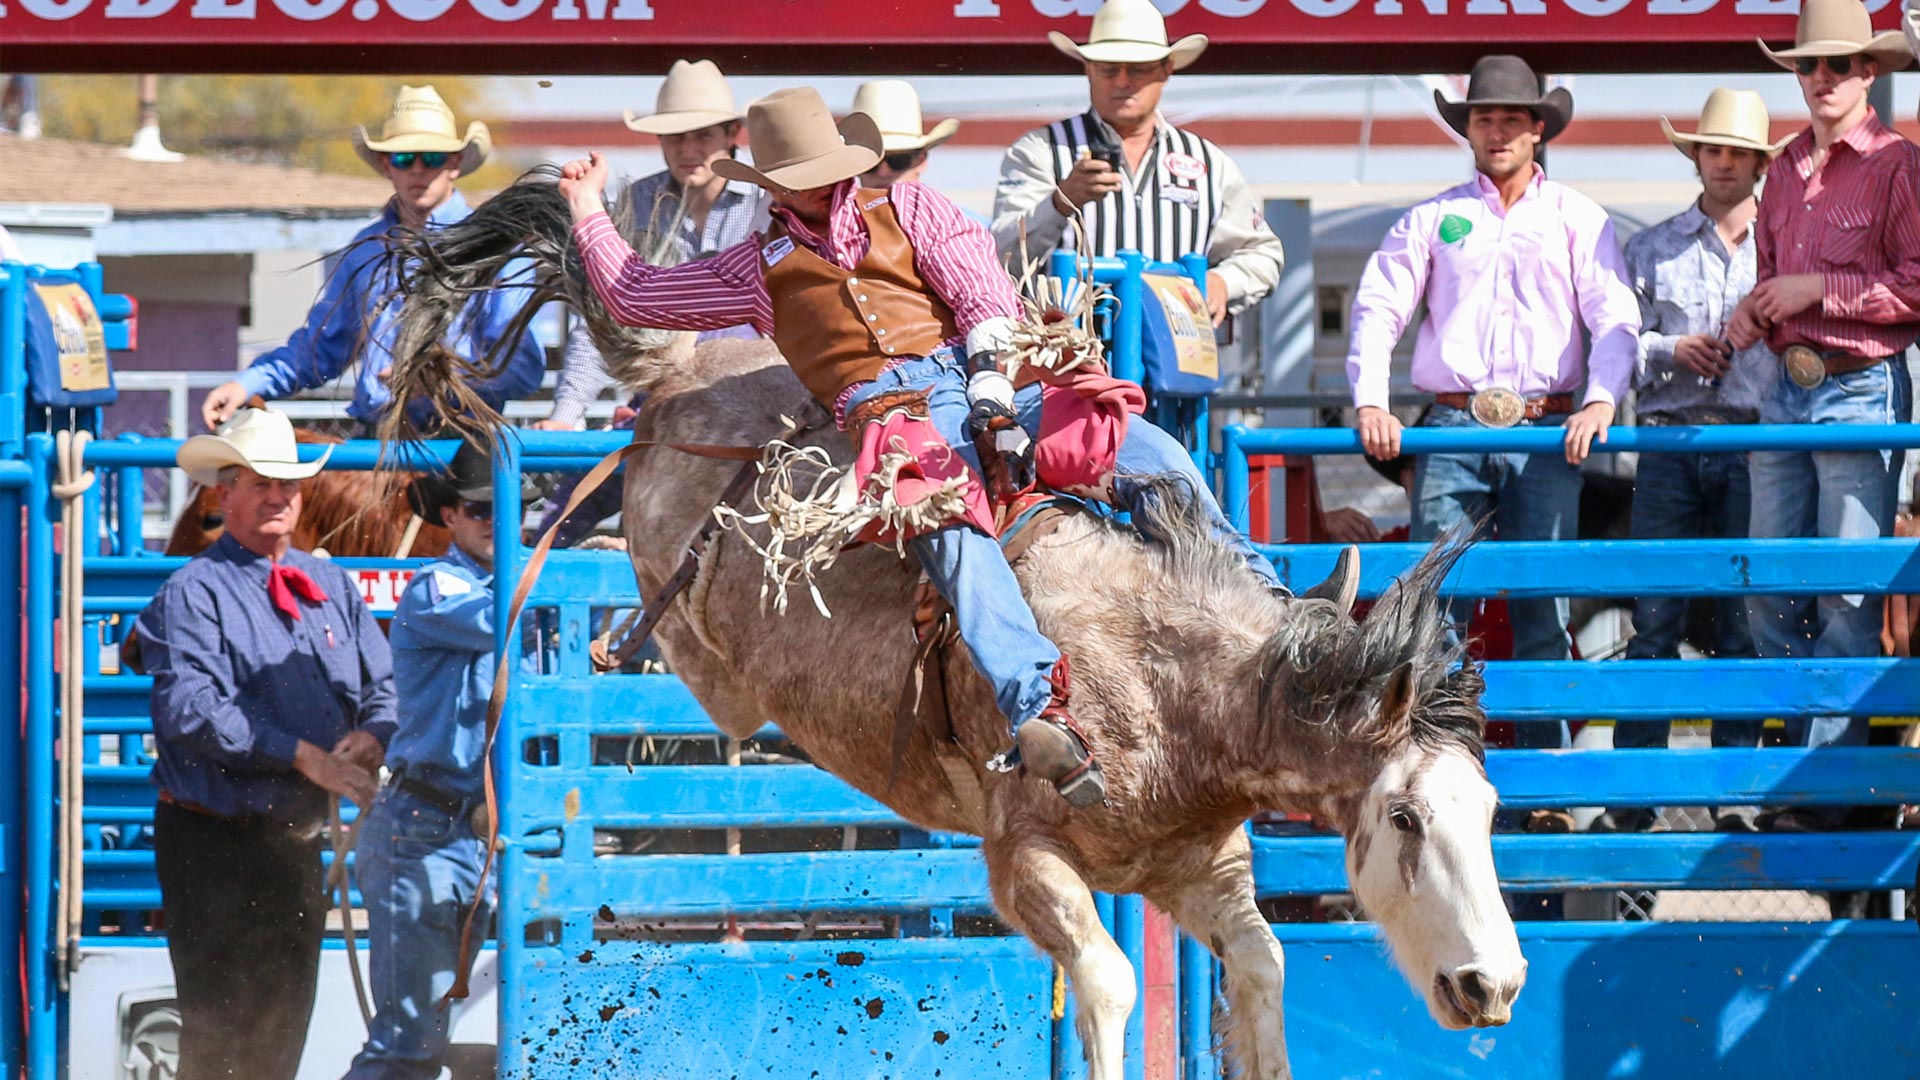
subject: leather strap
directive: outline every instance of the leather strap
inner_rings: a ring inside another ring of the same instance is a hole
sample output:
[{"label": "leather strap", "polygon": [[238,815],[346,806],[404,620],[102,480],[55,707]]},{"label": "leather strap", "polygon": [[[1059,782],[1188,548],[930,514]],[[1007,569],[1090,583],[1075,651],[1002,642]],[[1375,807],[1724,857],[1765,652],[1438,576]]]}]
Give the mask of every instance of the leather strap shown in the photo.
[{"label": "leather strap", "polygon": [[[1571,414],[1574,410],[1574,400],[1572,394],[1552,394],[1539,397],[1526,399],[1523,417],[1529,420],[1537,420],[1549,415]],[[1436,393],[1433,398],[1437,404],[1456,409],[1467,410],[1471,404],[1472,394],[1461,392]]]},{"label": "leather strap", "polygon": [[[585,500],[622,466],[650,448],[661,447],[696,456],[744,462],[728,490],[732,491],[744,474],[750,479],[764,452],[764,445],[745,446],[637,440],[605,456],[577,484],[566,505],[534,547],[515,587],[507,624],[509,630],[517,624],[531,590],[539,576],[560,527]],[[504,709],[513,659],[505,649],[497,655],[495,676],[486,714],[482,775],[486,816],[486,854],[479,880],[485,881],[497,854],[499,829],[498,795],[491,759]],[[472,932],[485,898],[478,893],[462,924],[457,978],[442,1001],[465,999],[470,993],[468,974],[471,968]],[[789,440],[826,423],[817,408],[800,424],[775,438]],[[650,632],[657,619],[650,610],[651,622],[644,622],[629,641],[645,642],[640,629]],[[662,590],[667,602],[678,593]],[[656,602],[653,610],[664,610],[665,602]],[[623,644],[622,652],[629,657],[632,652]]]}]

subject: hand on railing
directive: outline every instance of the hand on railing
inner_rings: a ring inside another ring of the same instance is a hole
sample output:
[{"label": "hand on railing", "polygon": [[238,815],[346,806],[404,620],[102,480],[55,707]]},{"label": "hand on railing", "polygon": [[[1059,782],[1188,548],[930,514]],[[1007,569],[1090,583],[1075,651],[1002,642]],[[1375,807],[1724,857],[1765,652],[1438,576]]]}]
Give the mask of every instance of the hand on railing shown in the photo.
[{"label": "hand on railing", "polygon": [[1592,443],[1596,440],[1604,444],[1607,440],[1609,427],[1616,411],[1611,403],[1596,401],[1588,404],[1569,418],[1565,425],[1564,447],[1566,460],[1572,465],[1579,465],[1588,457]]},{"label": "hand on railing", "polygon": [[1376,460],[1387,461],[1399,456],[1402,422],[1386,409],[1375,406],[1362,406],[1357,411],[1356,427],[1366,454]]}]

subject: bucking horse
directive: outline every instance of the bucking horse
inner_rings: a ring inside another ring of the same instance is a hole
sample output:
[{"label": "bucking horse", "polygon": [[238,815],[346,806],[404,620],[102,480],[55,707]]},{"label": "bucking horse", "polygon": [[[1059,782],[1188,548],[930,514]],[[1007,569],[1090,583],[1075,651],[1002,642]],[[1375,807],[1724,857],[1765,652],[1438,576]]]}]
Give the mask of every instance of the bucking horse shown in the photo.
[{"label": "bucking horse", "polygon": [[[1277,598],[1210,534],[1192,499],[1158,499],[1157,541],[1091,513],[1071,515],[1025,550],[1014,567],[1041,629],[1073,660],[1075,713],[1106,773],[1106,805],[1075,810],[1047,782],[985,767],[1007,741],[1007,723],[961,646],[942,655],[951,733],[916,726],[896,745],[897,706],[916,651],[910,634],[918,569],[890,548],[855,547],[818,575],[819,600],[770,613],[753,514],[717,535],[656,631],[660,648],[717,726],[738,738],[774,721],[819,765],[922,828],[979,835],[998,913],[1063,967],[1071,981],[1091,1080],[1121,1078],[1124,1023],[1137,1002],[1133,967],[1100,922],[1092,893],[1140,894],[1213,952],[1224,967],[1226,1050],[1238,1076],[1266,1080],[1290,1076],[1283,1030],[1283,950],[1256,906],[1246,819],[1257,811],[1309,812],[1341,831],[1351,886],[1436,1021],[1450,1029],[1506,1024],[1528,968],[1498,889],[1489,837],[1497,796],[1484,771],[1482,675],[1445,636],[1437,591],[1461,545],[1438,544],[1356,622],[1333,603]],[[529,254],[539,266],[541,300],[563,298],[584,317],[615,378],[648,394],[634,437],[661,443],[762,446],[816,407],[770,341],[704,341],[615,324],[588,285],[552,175],[532,174],[506,189],[462,222],[399,240],[393,255],[413,265],[393,375],[396,397],[428,392],[487,416],[460,384],[473,368],[435,348],[460,297],[490,286],[504,262]],[[624,528],[641,595],[656,596],[710,517],[738,464],[656,446],[629,460],[624,485]],[[792,438],[838,464],[852,459],[848,437],[827,424]]]}]

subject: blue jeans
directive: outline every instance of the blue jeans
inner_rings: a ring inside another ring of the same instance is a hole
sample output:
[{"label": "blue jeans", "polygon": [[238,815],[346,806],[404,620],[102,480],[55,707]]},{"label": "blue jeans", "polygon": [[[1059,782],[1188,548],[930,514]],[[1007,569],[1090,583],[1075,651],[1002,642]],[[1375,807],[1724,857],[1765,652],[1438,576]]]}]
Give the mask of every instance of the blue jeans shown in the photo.
[{"label": "blue jeans", "polygon": [[[1052,697],[1048,677],[1061,654],[1041,632],[997,541],[969,525],[953,524],[914,539],[910,544],[932,584],[954,609],[959,632],[975,664],[994,689],[998,706],[1014,728],[1040,712]],[[1279,584],[1273,568],[1225,518],[1183,445],[1137,415],[1129,420],[1127,437],[1118,451],[1114,492],[1118,507],[1133,513],[1142,507],[1149,491],[1128,477],[1172,475],[1187,480],[1222,540],[1242,552],[1252,570],[1271,586]],[[965,426],[969,412],[964,364],[951,350],[901,364],[856,391],[848,403],[849,409],[881,391],[926,391],[933,425],[978,475],[979,460]],[[1033,436],[1039,432],[1041,387],[1035,385],[1022,389],[1014,399],[1019,422]],[[1136,513],[1135,527],[1151,523]]]},{"label": "blue jeans", "polygon": [[[1646,454],[1640,456],[1632,507],[1631,536],[1636,539],[1740,538],[1746,535],[1750,513],[1748,457],[1744,452]],[[1685,597],[1654,596],[1636,599],[1633,617],[1635,632],[1627,651],[1627,659],[1676,659],[1686,624],[1689,602]],[[1717,635],[1711,655],[1722,658],[1742,658],[1755,656],[1744,597],[1722,597],[1715,603]],[[1671,724],[1666,721],[1617,721],[1613,741],[1616,748],[1665,747]],[[1762,727],[1758,721],[1713,720],[1713,746],[1758,747]]]},{"label": "blue jeans", "polygon": [[[1488,520],[1498,540],[1555,540],[1573,537],[1577,531],[1581,474],[1558,450],[1548,453],[1479,452],[1430,454],[1417,459],[1413,499],[1412,539],[1428,543],[1460,523]],[[1509,599],[1514,660],[1567,660],[1570,656],[1568,600],[1564,598]],[[1515,744],[1522,748],[1565,747],[1571,742],[1565,721],[1515,723]],[[1435,404],[1425,426],[1448,428],[1476,428],[1482,426],[1465,410]],[[1457,597],[1448,601],[1448,617],[1456,628],[1465,628],[1473,605],[1470,599]],[[1524,426],[1559,427],[1565,416],[1547,416],[1538,421],[1521,421]]]},{"label": "blue jeans", "polygon": [[[480,887],[485,850],[466,821],[389,786],[383,790],[361,826],[356,859],[358,883],[369,915],[370,991],[375,1013],[364,1048],[355,1058],[345,1080],[433,1080],[439,1075],[449,1040],[449,1013],[438,1004],[456,978],[462,925]],[[483,938],[491,920],[491,881],[476,923],[476,935]]]},{"label": "blue jeans", "polygon": [[[1756,451],[1751,454],[1751,535],[1756,538],[1811,537],[1874,538],[1890,534],[1896,509],[1898,480],[1905,459],[1902,450],[1794,452]],[[1770,658],[1878,657],[1883,608],[1877,597],[1850,594],[1818,597],[1758,596],[1749,599],[1749,622],[1758,655]],[[1762,408],[1763,424],[1885,424],[1905,422],[1910,414],[1912,387],[1903,356],[1874,367],[1830,378],[1810,391],[1782,378]],[[1865,745],[1869,731],[1866,717],[1787,718],[1787,741],[1798,746]]]}]

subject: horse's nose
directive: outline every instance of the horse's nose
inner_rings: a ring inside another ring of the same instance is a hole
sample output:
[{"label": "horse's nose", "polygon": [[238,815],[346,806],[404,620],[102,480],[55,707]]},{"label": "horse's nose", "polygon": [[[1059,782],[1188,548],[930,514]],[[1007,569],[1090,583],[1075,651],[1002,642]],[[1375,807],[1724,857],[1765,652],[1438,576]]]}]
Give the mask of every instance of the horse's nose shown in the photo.
[{"label": "horse's nose", "polygon": [[1514,971],[1502,973],[1480,965],[1463,966],[1450,974],[1449,978],[1461,1002],[1467,1009],[1474,1024],[1481,1027],[1503,1025],[1509,1021],[1513,1003],[1525,981],[1526,965],[1523,959]]}]

